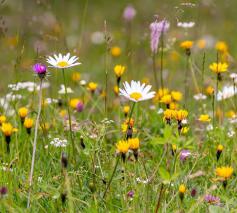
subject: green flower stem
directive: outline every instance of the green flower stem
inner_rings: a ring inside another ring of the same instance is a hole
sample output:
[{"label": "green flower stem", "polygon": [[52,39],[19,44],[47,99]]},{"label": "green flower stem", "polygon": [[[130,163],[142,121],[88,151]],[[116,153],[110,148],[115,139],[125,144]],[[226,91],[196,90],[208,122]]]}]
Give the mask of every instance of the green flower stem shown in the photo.
[{"label": "green flower stem", "polygon": [[72,126],[71,117],[70,110],[68,102],[68,98],[67,87],[66,83],[65,72],[63,68],[62,70],[63,78],[65,90],[65,100],[68,112],[69,124],[70,136],[73,148],[73,153],[75,157],[75,146],[73,138]]},{"label": "green flower stem", "polygon": [[121,158],[117,157],[116,163],[113,171],[107,186],[103,195],[103,199],[105,199],[107,192],[111,184],[113,178],[115,174],[119,161],[119,159]]},{"label": "green flower stem", "polygon": [[153,53],[152,55],[152,59],[153,65],[152,63],[153,67],[152,65],[153,68],[153,70],[155,85],[157,91],[158,88],[158,83],[156,69],[156,53]]},{"label": "green flower stem", "polygon": [[162,90],[164,88],[163,75],[163,62],[164,48],[164,34],[162,31],[161,36],[161,48],[160,63],[160,78],[161,86]]},{"label": "green flower stem", "polygon": [[31,207],[30,206],[30,201],[31,189],[33,182],[33,175],[34,169],[35,157],[36,151],[37,139],[39,124],[41,110],[42,104],[42,87],[43,79],[40,79],[39,97],[39,101],[37,117],[36,122],[34,136],[33,149],[32,158],[30,174],[29,179],[29,191],[28,195],[27,208]]}]

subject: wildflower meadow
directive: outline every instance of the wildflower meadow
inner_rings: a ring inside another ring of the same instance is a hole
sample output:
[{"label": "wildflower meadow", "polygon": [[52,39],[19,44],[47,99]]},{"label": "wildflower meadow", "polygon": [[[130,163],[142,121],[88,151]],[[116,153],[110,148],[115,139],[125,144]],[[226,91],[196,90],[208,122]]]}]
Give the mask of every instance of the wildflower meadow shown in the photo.
[{"label": "wildflower meadow", "polygon": [[236,17],[237,0],[193,0],[181,1],[175,0],[119,1],[97,0],[0,0],[0,141],[0,212],[22,213],[29,212],[86,212],[90,213],[99,212],[163,212],[201,212],[219,213],[226,212],[237,212],[237,146],[236,142],[237,120],[237,72]]}]

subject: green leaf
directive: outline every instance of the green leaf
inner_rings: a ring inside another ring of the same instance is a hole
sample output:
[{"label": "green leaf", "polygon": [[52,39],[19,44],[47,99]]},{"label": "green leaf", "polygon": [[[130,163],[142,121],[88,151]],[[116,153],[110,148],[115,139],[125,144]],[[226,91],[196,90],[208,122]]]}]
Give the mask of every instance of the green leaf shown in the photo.
[{"label": "green leaf", "polygon": [[159,173],[161,177],[164,181],[170,181],[170,175],[168,171],[163,167],[160,167],[159,169]]}]

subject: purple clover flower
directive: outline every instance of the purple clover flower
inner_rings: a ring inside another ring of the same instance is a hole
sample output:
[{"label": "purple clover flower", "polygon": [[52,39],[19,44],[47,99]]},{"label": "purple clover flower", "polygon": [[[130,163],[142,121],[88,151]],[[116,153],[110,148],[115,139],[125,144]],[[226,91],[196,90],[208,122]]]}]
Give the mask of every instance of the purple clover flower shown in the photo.
[{"label": "purple clover flower", "polygon": [[124,10],[123,15],[123,19],[124,17],[125,21],[129,22],[135,17],[136,13],[136,11],[132,5],[128,5]]},{"label": "purple clover flower", "polygon": [[185,161],[191,154],[192,153],[188,150],[182,150],[180,153],[180,159],[181,161]]},{"label": "purple clover flower", "polygon": [[76,108],[77,112],[82,112],[84,108],[84,106],[83,102],[79,101],[77,104]]},{"label": "purple clover flower", "polygon": [[0,194],[1,196],[5,196],[7,193],[8,192],[7,187],[3,186],[4,187],[0,187]]},{"label": "purple clover flower", "polygon": [[133,190],[132,190],[128,192],[127,195],[129,198],[133,198],[135,193],[134,192]]},{"label": "purple clover flower", "polygon": [[210,195],[206,195],[204,199],[205,201],[211,204],[219,205],[220,203],[220,199],[221,198]]},{"label": "purple clover flower", "polygon": [[48,68],[44,65],[40,63],[36,63],[33,67],[34,72],[39,75],[42,75],[46,73],[47,69]]},{"label": "purple clover flower", "polygon": [[157,53],[159,41],[161,34],[167,32],[167,29],[168,31],[170,25],[169,22],[164,19],[165,20],[163,20],[159,22],[156,19],[156,21],[151,23],[150,25],[150,29],[151,33],[150,36],[151,44],[150,42],[151,48],[152,53]]}]

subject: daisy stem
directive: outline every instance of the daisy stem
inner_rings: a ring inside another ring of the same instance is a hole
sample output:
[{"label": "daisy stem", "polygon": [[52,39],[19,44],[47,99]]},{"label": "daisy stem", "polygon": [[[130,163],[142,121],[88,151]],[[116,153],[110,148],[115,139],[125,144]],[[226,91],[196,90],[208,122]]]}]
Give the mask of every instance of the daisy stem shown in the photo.
[{"label": "daisy stem", "polygon": [[66,83],[65,72],[63,68],[62,70],[63,78],[65,90],[65,103],[67,107],[69,122],[69,124],[70,136],[73,148],[73,153],[75,157],[75,147],[73,138],[72,127],[71,116],[69,107],[68,102],[68,98],[67,87]]},{"label": "daisy stem", "polygon": [[158,89],[158,83],[156,69],[156,55],[154,52],[152,56],[153,67],[153,71],[155,84],[156,89]]},{"label": "daisy stem", "polygon": [[212,122],[214,128],[214,123],[215,109],[215,94],[213,91],[212,98]]},{"label": "daisy stem", "polygon": [[113,171],[107,186],[103,195],[103,199],[104,199],[109,188],[111,184],[113,178],[115,174],[119,161],[119,159],[121,158],[117,157],[116,163]]},{"label": "daisy stem", "polygon": [[34,169],[35,157],[36,151],[37,139],[39,123],[41,110],[42,104],[42,86],[43,80],[41,77],[40,81],[39,96],[39,100],[38,111],[36,121],[34,135],[33,149],[32,158],[30,174],[29,179],[29,191],[28,195],[27,208],[31,207],[30,206],[30,199],[31,191],[31,187],[33,183],[33,175]]}]

